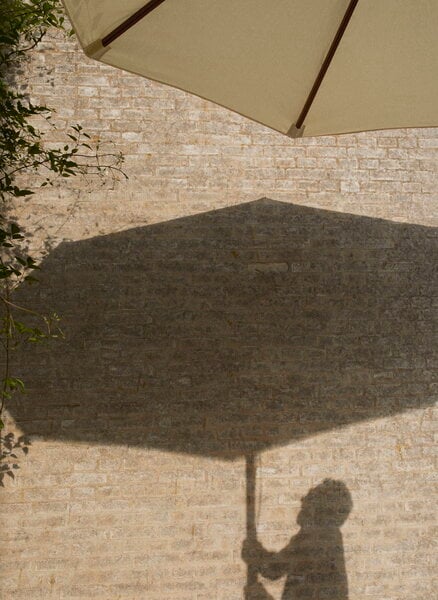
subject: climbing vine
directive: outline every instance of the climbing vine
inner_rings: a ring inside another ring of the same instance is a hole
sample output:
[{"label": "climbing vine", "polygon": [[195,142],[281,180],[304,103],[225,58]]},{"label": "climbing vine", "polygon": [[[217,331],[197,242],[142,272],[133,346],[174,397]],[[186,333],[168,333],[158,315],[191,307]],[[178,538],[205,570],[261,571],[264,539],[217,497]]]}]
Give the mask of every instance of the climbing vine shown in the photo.
[{"label": "climbing vine", "polygon": [[14,478],[18,450],[27,453],[29,444],[28,440],[5,431],[4,415],[9,401],[15,393],[25,391],[25,382],[14,375],[12,355],[20,344],[37,344],[63,336],[57,314],[43,315],[29,307],[18,304],[14,300],[15,290],[20,286],[38,283],[36,274],[40,267],[37,259],[28,254],[29,231],[24,231],[20,224],[10,217],[14,209],[14,201],[36,195],[39,189],[61,183],[71,177],[93,174],[100,177],[124,175],[122,168],[123,156],[116,152],[104,152],[99,141],[94,139],[78,124],[73,124],[65,134],[65,143],[49,144],[47,132],[56,128],[52,118],[55,112],[52,108],[33,102],[23,90],[26,82],[19,80],[31,53],[47,36],[57,31],[67,36],[71,35],[59,0],[1,0],[0,9],[0,350],[3,354],[0,378],[0,486],[6,476]]}]

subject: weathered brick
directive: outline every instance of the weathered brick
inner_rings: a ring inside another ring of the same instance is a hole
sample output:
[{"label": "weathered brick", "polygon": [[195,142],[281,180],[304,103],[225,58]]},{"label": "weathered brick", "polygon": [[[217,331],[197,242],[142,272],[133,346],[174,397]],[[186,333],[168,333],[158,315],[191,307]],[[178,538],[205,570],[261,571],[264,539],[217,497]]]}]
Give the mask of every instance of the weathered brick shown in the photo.
[{"label": "weathered brick", "polygon": [[[431,128],[291,140],[208,102],[86,59],[73,40],[51,39],[28,67],[30,97],[56,108],[59,127],[78,122],[125,153],[128,179],[102,184],[78,179],[42,190],[16,206],[16,218],[32,233],[31,248],[39,253],[49,239],[52,250],[42,267],[40,289],[21,295],[42,308],[59,304],[67,339],[26,356],[28,393],[12,411],[22,428],[36,434],[28,456],[20,458],[20,469],[0,493],[1,599],[190,600],[241,600],[247,571],[240,554],[246,533],[245,460],[232,451],[247,439],[257,447],[256,520],[260,540],[267,549],[278,552],[297,536],[302,499],[326,478],[342,481],[352,495],[353,508],[342,529],[350,600],[430,600],[436,593],[433,540],[436,515],[436,414],[431,407],[438,394],[437,321],[438,131]],[[274,598],[282,596],[284,580],[273,583],[261,579]],[[50,140],[63,143],[63,132],[49,131]],[[227,446],[234,460],[223,460],[222,446]]]}]

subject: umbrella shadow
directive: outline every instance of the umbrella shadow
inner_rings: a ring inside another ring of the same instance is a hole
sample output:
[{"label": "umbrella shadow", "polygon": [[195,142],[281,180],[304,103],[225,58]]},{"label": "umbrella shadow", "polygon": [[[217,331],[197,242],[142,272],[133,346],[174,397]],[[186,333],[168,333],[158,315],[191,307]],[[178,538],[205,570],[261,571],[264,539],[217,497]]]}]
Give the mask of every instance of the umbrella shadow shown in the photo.
[{"label": "umbrella shadow", "polygon": [[128,444],[229,459],[347,425],[431,405],[437,355],[433,301],[437,294],[437,229],[326,211],[264,199],[246,204],[76,242],[62,243],[42,264],[41,285],[21,290],[18,301],[46,311],[50,307],[61,315],[66,339],[33,352],[25,348],[15,359],[29,390],[25,399],[16,399],[10,411],[24,432],[50,438],[100,444]]}]

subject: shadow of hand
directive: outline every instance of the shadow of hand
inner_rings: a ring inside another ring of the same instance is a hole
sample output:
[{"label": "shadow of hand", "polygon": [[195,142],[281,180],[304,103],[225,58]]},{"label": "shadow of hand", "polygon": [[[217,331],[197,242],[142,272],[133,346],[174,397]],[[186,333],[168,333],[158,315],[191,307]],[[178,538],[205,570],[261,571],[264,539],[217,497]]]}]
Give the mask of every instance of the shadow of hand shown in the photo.
[{"label": "shadow of hand", "polygon": [[243,541],[241,554],[243,561],[247,564],[253,564],[258,562],[258,557],[263,553],[264,549],[261,543],[256,539],[248,539],[248,538]]}]

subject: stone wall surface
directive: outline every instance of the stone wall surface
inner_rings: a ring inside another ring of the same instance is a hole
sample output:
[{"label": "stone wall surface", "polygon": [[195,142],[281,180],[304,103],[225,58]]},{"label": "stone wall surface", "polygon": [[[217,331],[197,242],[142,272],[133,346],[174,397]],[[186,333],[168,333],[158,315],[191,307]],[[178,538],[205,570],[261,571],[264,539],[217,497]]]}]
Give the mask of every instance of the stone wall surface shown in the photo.
[{"label": "stone wall surface", "polygon": [[[438,311],[438,129],[387,131],[293,141],[205,101],[87,60],[73,41],[52,36],[36,54],[27,72],[30,95],[56,108],[59,127],[76,122],[124,152],[129,180],[68,180],[39,192],[16,207],[16,219],[32,232],[35,253],[49,247],[40,276],[41,284],[20,293],[20,301],[61,315],[66,339],[15,358],[29,391],[11,407],[10,426],[31,435],[32,445],[15,478],[1,490],[1,598],[5,600],[72,599],[119,600],[237,600],[243,598],[247,575],[244,558],[257,567],[259,584],[247,592],[250,599],[428,600],[436,596],[436,412],[432,409],[438,393],[437,315]],[[254,504],[258,541],[246,543],[246,512]],[[247,499],[246,478],[254,478],[253,456],[256,492]]]}]

